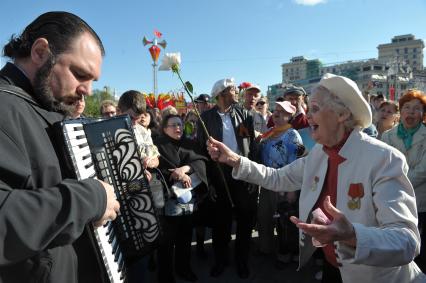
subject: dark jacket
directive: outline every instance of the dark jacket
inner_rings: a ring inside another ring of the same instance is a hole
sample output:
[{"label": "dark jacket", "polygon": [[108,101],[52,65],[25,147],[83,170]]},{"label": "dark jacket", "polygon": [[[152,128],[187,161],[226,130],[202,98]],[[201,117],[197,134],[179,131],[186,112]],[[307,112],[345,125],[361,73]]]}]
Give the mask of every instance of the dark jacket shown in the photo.
[{"label": "dark jacket", "polygon": [[[105,211],[106,201],[105,191],[98,181],[91,179],[80,181],[64,178],[52,138],[52,124],[63,119],[62,115],[42,108],[32,97],[33,90],[29,81],[13,64],[8,63],[0,72],[0,86],[9,85],[16,86],[22,89],[22,97],[0,90],[0,227],[0,282],[77,282],[77,276],[84,278],[81,273],[77,275],[77,260],[76,251],[72,245],[82,234],[86,224],[101,217]],[[89,257],[90,249],[84,254]]]},{"label": "dark jacket", "polygon": [[193,141],[184,137],[179,140],[175,140],[162,133],[155,141],[155,143],[161,155],[159,159],[160,161],[158,168],[161,170],[164,177],[169,186],[173,186],[173,182],[170,178],[171,172],[169,169],[173,169],[187,165],[191,167],[189,175],[195,172],[203,182],[204,184],[208,185],[206,173],[206,164],[207,158],[201,154],[197,144]]},{"label": "dark jacket", "polygon": [[[254,154],[255,149],[254,136],[254,130],[253,119],[249,111],[242,108],[236,104],[231,107],[230,114],[239,150],[241,155],[250,158],[252,154]],[[223,135],[223,127],[222,120],[218,113],[218,107],[214,105],[214,107],[202,113],[201,116],[210,135],[218,141],[222,141]],[[197,136],[200,146],[205,149],[207,138],[201,125],[197,125]]]},{"label": "dark jacket", "polygon": [[[230,114],[240,155],[247,157],[253,161],[256,156],[257,145],[254,140],[255,137],[253,119],[250,112],[235,104],[230,108]],[[222,142],[223,136],[223,125],[222,120],[218,113],[218,107],[216,106],[200,114],[210,135],[217,140]],[[217,169],[217,165],[209,158],[210,161],[207,167],[209,177],[212,183],[218,188],[223,186],[220,182],[221,178]],[[197,138],[200,146],[206,156],[209,156],[206,149],[206,145],[207,137],[199,121],[198,123],[197,130]],[[220,165],[224,168],[226,178],[230,177],[231,168],[226,165]]]}]

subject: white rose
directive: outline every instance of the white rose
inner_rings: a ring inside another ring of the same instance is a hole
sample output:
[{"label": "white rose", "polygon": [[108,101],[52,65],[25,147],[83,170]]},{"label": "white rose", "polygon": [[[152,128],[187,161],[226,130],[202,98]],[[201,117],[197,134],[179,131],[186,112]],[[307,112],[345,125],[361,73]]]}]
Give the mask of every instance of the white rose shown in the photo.
[{"label": "white rose", "polygon": [[181,57],[179,52],[175,53],[167,53],[163,56],[161,64],[159,67],[160,72],[161,71],[163,71],[174,70],[172,71],[178,70],[181,62]]}]

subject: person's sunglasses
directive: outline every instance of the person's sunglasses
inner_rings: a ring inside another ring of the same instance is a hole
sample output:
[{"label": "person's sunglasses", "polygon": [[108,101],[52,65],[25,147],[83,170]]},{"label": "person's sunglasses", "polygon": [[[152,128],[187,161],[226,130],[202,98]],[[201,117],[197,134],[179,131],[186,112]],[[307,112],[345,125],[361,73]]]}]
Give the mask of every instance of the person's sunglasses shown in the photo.
[{"label": "person's sunglasses", "polygon": [[262,106],[267,102],[262,101],[261,102],[257,102],[256,106],[262,105]]}]

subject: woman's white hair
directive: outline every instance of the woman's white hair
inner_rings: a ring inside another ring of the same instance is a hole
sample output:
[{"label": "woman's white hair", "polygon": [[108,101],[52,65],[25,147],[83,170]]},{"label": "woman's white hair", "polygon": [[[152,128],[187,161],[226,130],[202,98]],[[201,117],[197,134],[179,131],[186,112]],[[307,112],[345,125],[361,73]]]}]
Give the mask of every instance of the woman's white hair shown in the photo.
[{"label": "woman's white hair", "polygon": [[341,115],[346,113],[350,114],[349,115],[348,119],[344,121],[344,125],[347,130],[351,130],[357,127],[361,127],[361,121],[356,121],[352,112],[343,102],[338,96],[331,92],[323,86],[319,85],[312,90],[312,97],[319,98],[319,103],[321,107],[334,111],[336,114]]}]

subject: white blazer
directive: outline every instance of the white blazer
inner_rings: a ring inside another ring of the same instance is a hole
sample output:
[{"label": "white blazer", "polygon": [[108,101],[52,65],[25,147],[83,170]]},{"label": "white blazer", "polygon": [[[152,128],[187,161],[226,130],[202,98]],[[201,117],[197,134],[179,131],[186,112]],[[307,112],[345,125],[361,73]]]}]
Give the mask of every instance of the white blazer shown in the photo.
[{"label": "white blazer", "polygon": [[[356,249],[335,241],[337,260],[343,265],[339,268],[344,282],[351,283],[383,282],[385,283],[426,282],[426,277],[412,260],[419,253],[420,243],[420,238],[417,226],[417,214],[415,198],[413,188],[406,175],[408,168],[405,158],[400,152],[382,142],[368,136],[355,128],[338,154],[347,160],[339,165],[338,172],[336,205],[354,225],[357,241]],[[323,150],[321,145],[316,145],[309,154],[280,169],[269,168],[242,157],[240,165],[233,170],[233,177],[257,184],[267,189],[275,191],[291,191],[301,189],[299,202],[300,220],[309,222],[312,210],[322,190],[328,165],[328,157]],[[299,268],[309,260],[315,250],[310,236],[300,231],[299,236],[300,243]],[[347,194],[352,183],[363,187],[364,195],[359,200],[360,208],[349,208],[348,204],[353,198]]]}]

